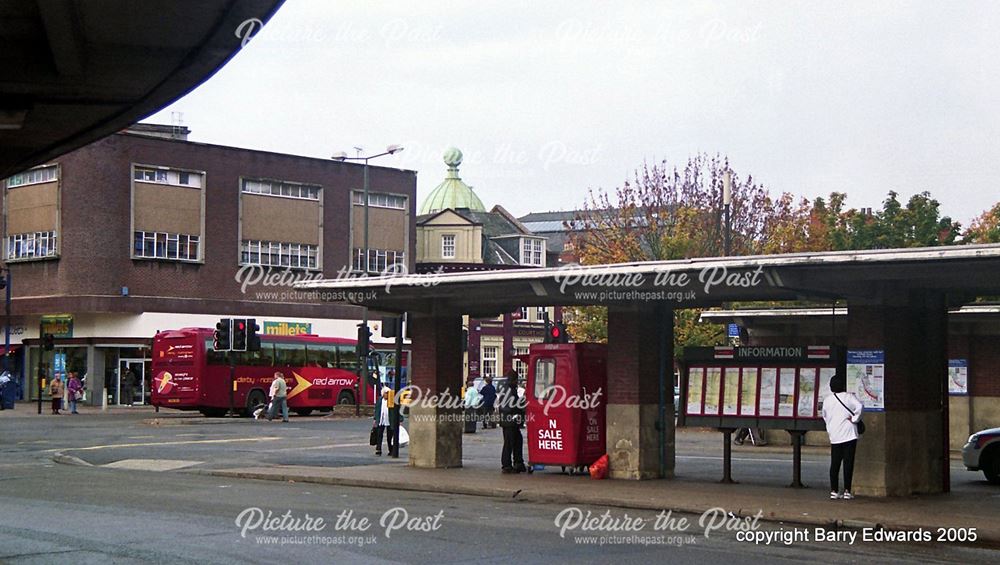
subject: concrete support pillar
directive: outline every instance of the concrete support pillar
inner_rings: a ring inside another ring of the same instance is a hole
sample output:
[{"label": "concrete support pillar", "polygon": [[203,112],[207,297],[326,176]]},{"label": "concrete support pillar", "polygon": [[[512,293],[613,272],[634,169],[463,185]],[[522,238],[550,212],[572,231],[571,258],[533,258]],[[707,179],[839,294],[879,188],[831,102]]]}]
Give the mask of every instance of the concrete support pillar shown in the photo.
[{"label": "concrete support pillar", "polygon": [[[462,319],[461,315],[439,316],[411,315],[412,350],[415,361],[412,371],[411,385],[419,390],[419,400],[411,407],[410,424],[409,464],[416,467],[445,468],[462,466],[462,426],[461,394],[463,367],[462,336]],[[430,402],[430,397],[435,397],[442,402]]]},{"label": "concrete support pillar", "polygon": [[944,294],[928,292],[908,292],[904,291],[893,294],[893,299],[871,304],[850,302],[848,318],[848,348],[853,349],[883,349],[885,353],[885,411],[865,413],[866,433],[858,442],[853,490],[858,494],[876,496],[905,496],[913,494],[947,492],[949,483],[947,364],[947,309]]},{"label": "concrete support pillar", "polygon": [[[609,473],[611,478],[636,480],[673,477],[675,465],[675,442],[673,408],[673,310],[663,307],[653,307],[630,309],[611,307],[608,314],[607,450],[609,455]],[[662,444],[663,460],[661,465],[661,435],[657,427],[660,403],[659,376],[662,367],[665,372],[665,413]],[[661,353],[666,363],[661,367]]]}]

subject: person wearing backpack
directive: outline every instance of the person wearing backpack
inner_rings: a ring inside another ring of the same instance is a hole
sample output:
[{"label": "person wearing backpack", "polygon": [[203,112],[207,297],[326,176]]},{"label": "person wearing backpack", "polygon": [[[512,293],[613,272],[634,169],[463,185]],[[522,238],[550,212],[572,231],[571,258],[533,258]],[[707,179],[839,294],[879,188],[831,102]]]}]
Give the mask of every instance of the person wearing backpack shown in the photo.
[{"label": "person wearing backpack", "polygon": [[[851,493],[855,455],[859,434],[859,426],[863,425],[862,419],[863,405],[854,394],[846,392],[846,377],[842,374],[837,374],[830,381],[831,394],[823,400],[822,415],[825,422],[831,445],[830,481],[831,485],[830,498],[850,500],[854,497]],[[839,475],[842,462],[844,471],[844,491],[839,491]]]}]

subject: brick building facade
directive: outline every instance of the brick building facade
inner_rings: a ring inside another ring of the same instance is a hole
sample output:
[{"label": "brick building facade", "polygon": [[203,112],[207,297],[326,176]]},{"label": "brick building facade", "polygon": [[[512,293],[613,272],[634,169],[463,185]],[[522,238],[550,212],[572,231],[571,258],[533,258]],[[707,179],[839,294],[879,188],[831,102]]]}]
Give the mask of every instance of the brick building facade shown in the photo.
[{"label": "brick building facade", "polygon": [[[55,352],[42,354],[47,379],[59,370],[86,373],[90,401],[98,403],[104,389],[116,403],[121,358],[148,368],[149,347],[156,330],[187,326],[213,326],[218,316],[253,316],[268,327],[310,327],[312,333],[353,338],[361,309],[324,302],[317,296],[295,292],[289,284],[297,279],[342,277],[361,263],[363,165],[186,141],[186,129],[147,125],[106,138],[4,181],[4,259],[13,277],[10,359],[24,389],[24,398],[33,398],[37,387],[40,324],[54,313],[72,321],[58,326]],[[371,166],[369,219],[371,269],[398,262],[413,266],[415,235],[415,171]]]}]

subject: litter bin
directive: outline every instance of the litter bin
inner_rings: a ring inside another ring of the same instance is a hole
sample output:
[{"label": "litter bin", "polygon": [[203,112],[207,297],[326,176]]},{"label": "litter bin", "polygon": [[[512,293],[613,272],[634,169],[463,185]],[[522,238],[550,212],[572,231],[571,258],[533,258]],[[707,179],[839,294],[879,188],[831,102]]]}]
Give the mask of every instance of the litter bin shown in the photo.
[{"label": "litter bin", "polygon": [[7,371],[0,373],[0,409],[13,409],[17,398],[17,383]]},{"label": "litter bin", "polygon": [[525,411],[528,449],[528,463],[534,469],[546,466],[559,466],[571,472],[585,472],[586,468],[606,453],[607,348],[604,344],[572,343],[568,344],[533,344],[529,351],[529,367],[526,391],[527,403]]}]

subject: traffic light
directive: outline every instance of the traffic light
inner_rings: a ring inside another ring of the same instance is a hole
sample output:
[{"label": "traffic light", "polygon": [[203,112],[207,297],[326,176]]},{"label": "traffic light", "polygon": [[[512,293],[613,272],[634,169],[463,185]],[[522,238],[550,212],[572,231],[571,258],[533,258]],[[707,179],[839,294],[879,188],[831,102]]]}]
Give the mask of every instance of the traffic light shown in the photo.
[{"label": "traffic light", "polygon": [[247,323],[247,319],[233,319],[232,330],[232,351],[247,351],[248,340]]},{"label": "traffic light", "polygon": [[222,318],[216,325],[213,342],[213,349],[216,351],[228,351],[232,350],[232,320],[227,318]]},{"label": "traffic light", "polygon": [[569,342],[569,335],[565,325],[563,322],[552,322],[547,328],[546,332],[545,343],[556,343],[561,344]]},{"label": "traffic light", "polygon": [[50,351],[54,350],[55,345],[54,342],[54,335],[50,333],[45,333],[42,337],[42,342],[43,350]]},{"label": "traffic light", "polygon": [[357,353],[358,357],[362,359],[366,359],[368,353],[371,335],[371,329],[365,324],[358,324]]},{"label": "traffic light", "polygon": [[255,319],[246,319],[247,343],[247,351],[261,351],[261,340],[258,334],[260,330],[260,326],[257,324]]}]

